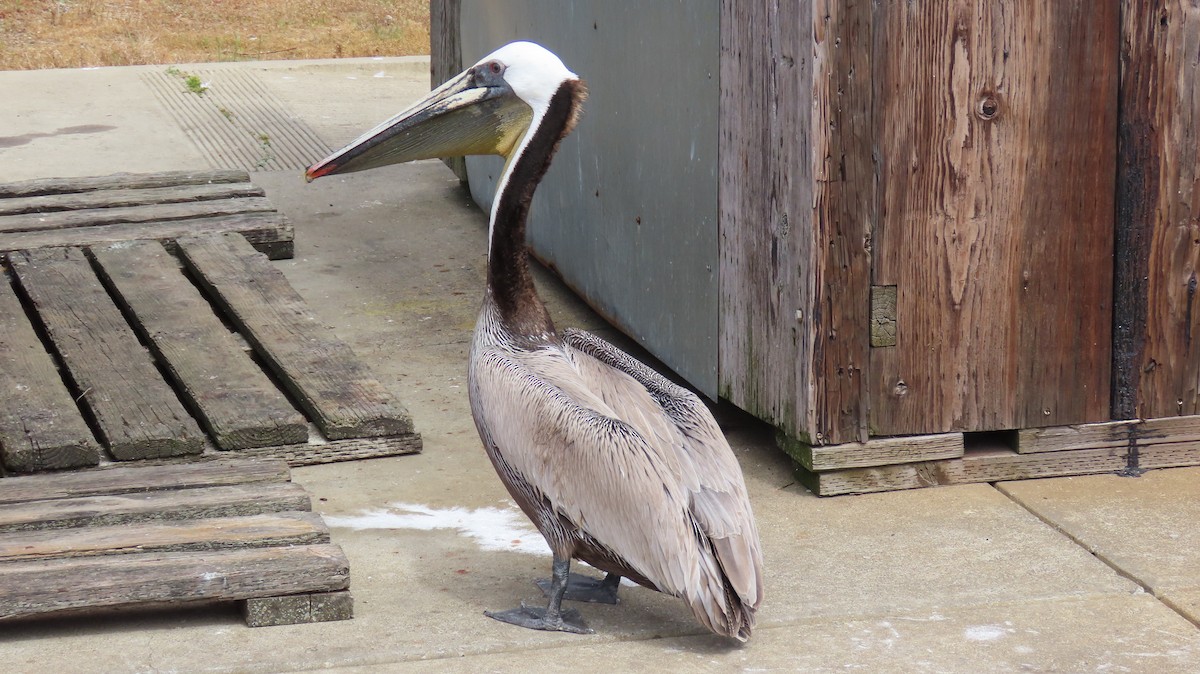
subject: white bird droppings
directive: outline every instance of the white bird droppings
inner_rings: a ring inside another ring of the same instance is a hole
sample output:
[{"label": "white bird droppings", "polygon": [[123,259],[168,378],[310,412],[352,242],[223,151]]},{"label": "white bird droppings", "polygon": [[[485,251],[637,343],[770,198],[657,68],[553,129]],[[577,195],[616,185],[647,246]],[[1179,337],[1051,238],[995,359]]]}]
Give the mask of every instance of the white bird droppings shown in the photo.
[{"label": "white bird droppings", "polygon": [[522,512],[514,508],[505,509],[489,507],[475,509],[456,507],[440,509],[420,504],[392,503],[385,508],[365,510],[360,515],[347,517],[325,516],[328,526],[355,529],[412,529],[426,531],[449,529],[472,539],[484,550],[504,550],[539,555],[549,555],[550,551],[540,533],[530,525]]},{"label": "white bird droppings", "polygon": [[991,625],[968,626],[964,631],[965,638],[971,641],[993,641],[1001,638],[1005,636],[1008,630],[1000,626]]}]

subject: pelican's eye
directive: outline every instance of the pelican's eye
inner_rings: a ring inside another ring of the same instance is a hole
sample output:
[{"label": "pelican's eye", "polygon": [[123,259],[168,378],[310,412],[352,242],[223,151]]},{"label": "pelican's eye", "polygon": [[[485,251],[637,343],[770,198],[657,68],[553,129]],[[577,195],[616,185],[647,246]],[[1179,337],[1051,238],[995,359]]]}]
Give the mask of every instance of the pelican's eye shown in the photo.
[{"label": "pelican's eye", "polygon": [[498,61],[493,60],[489,62],[486,66],[491,73],[495,75],[499,75],[504,69],[503,65]]}]

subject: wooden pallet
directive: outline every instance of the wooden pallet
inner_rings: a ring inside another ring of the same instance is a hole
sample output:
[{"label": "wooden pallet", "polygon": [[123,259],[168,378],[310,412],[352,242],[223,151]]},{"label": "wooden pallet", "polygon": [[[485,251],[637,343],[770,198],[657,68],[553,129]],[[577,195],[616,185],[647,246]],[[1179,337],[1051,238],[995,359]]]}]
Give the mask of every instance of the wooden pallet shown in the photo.
[{"label": "wooden pallet", "polygon": [[870,439],[864,443],[812,447],[781,436],[778,445],[793,458],[799,480],[820,496],[874,492],[947,485],[1118,472],[1134,476],[1148,469],[1200,465],[1200,415],[1138,420],[1128,420],[988,433],[959,433]]},{"label": "wooden pallet", "polygon": [[42,179],[0,184],[0,252],[51,246],[80,246],[136,240],[156,240],[169,244],[181,237],[222,232],[238,232],[271,259],[290,258],[293,253],[293,227],[267,200],[261,188],[251,183],[247,172],[240,170],[188,171],[147,174],[120,174],[99,177]]},{"label": "wooden pallet", "polygon": [[326,326],[322,325],[279,270],[238,233],[177,238],[170,249],[156,241],[125,241],[87,246],[20,250],[6,254],[8,282],[0,284],[0,462],[8,472],[30,472],[95,465],[107,460],[186,458],[228,451],[285,458],[295,465],[416,452],[422,446],[406,409]]},{"label": "wooden pallet", "polygon": [[329,531],[319,515],[311,511],[310,498],[303,488],[291,482],[287,463],[277,459],[218,460],[178,465],[128,465],[112,468],[0,479],[0,621],[48,613],[98,608],[189,603],[203,601],[240,601],[250,627],[346,619],[352,617],[348,561],[339,546],[330,543]]}]

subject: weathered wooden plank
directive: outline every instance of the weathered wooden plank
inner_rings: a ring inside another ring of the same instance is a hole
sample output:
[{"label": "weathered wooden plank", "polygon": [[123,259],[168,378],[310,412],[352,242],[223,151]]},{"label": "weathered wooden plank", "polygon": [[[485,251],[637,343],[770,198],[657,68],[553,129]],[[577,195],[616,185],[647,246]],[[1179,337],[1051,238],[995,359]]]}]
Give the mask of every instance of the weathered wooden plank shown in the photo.
[{"label": "weathered wooden plank", "polygon": [[866,400],[863,373],[868,363],[870,258],[867,248],[875,209],[871,124],[872,94],[868,73],[872,50],[872,3],[787,0],[739,3],[721,2],[721,78],[719,152],[719,226],[721,234],[719,386],[721,395],[810,445],[866,440]]},{"label": "weathered wooden plank", "polygon": [[353,598],[347,590],[338,592],[318,593],[247,599],[243,604],[243,612],[248,627],[257,627],[308,623],[351,619],[353,615]]},{"label": "weathered wooden plank", "polygon": [[264,190],[249,182],[156,187],[139,189],[117,189],[86,192],[0,199],[0,216],[100,208],[128,207],[170,203],[193,202],[250,197],[264,197]]},{"label": "weathered wooden plank", "polygon": [[1119,4],[1122,21],[1120,39],[1120,105],[1118,131],[1116,262],[1114,312],[1118,319],[1114,324],[1112,417],[1118,419],[1163,417],[1200,414],[1200,349],[1193,348],[1193,337],[1200,329],[1200,311],[1196,310],[1200,243],[1200,103],[1200,8],[1193,2],[1122,0]]},{"label": "weathered wooden plank", "polygon": [[412,432],[389,437],[365,438],[354,438],[330,441],[249,449],[239,451],[241,455],[272,458],[285,460],[289,466],[300,466],[419,453],[422,449],[422,439],[419,433]]},{"label": "weathered wooden plank", "polygon": [[873,438],[864,443],[847,443],[839,445],[809,445],[782,437],[778,439],[780,447],[802,466],[811,471],[822,471],[860,467],[883,466],[904,463],[925,462],[935,460],[962,457],[964,453],[964,441],[961,433],[883,438]]},{"label": "weathered wooden plank", "polygon": [[47,247],[97,245],[136,240],[156,240],[169,244],[181,237],[224,232],[239,233],[252,245],[271,259],[291,258],[293,251],[294,230],[286,217],[276,212],[264,212],[161,222],[126,223],[60,230],[7,233],[0,238],[0,251],[11,251]]},{"label": "weathered wooden plank", "polygon": [[1200,465],[1200,441],[1193,440],[1184,442],[1166,442],[1138,447],[1138,469],[1150,469]]},{"label": "weathered wooden plank", "polygon": [[1131,434],[1139,423],[1135,421],[1117,421],[1088,424],[1022,429],[1018,431],[1017,451],[1022,454],[1125,446],[1129,445]]},{"label": "weathered wooden plank", "polygon": [[102,440],[113,456],[119,460],[201,453],[203,446],[203,434],[158,371],[148,352],[142,346],[93,272],[81,249],[68,248],[21,251],[6,256],[25,293],[29,298],[97,426]]},{"label": "weathered wooden plank", "polygon": [[1139,445],[1168,442],[1175,443],[1200,441],[1200,415],[1185,416],[1145,419],[1136,425],[1136,434]]},{"label": "weathered wooden plank", "polygon": [[968,452],[961,460],[961,469],[955,473],[954,483],[979,482],[993,482],[1011,480],[1093,474],[1119,471],[1127,467],[1127,447],[1109,447],[1105,448],[1031,454],[1019,454],[1009,451]]},{"label": "weathered wooden plank", "polygon": [[[461,0],[431,0],[429,5],[430,13],[430,38],[431,88],[436,88],[463,70],[460,39],[460,24]],[[464,185],[468,180],[464,157],[451,157],[442,159]]]},{"label": "weathered wooden plank", "polygon": [[106,225],[189,220],[255,213],[271,213],[276,209],[266,197],[246,197],[241,198],[175,203],[161,203],[136,206],[87,209],[10,215],[0,218],[0,234],[68,229]]},{"label": "weathered wooden plank", "polygon": [[138,189],[177,186],[245,182],[249,181],[249,174],[243,170],[218,169],[202,171],[177,171],[143,174],[121,173],[104,176],[65,178],[37,179],[0,184],[0,199],[120,189]]},{"label": "weathered wooden plank", "polygon": [[178,242],[181,254],[201,284],[218,303],[328,439],[410,434],[413,430],[411,419],[404,407],[375,379],[347,346],[320,323],[280,271],[237,236],[212,236],[182,239]]},{"label": "weathered wooden plank", "polygon": [[1108,420],[1113,220],[1112,179],[1115,167],[1118,4],[1080,1],[1034,2],[988,2],[878,3],[876,57],[870,79],[875,82],[881,212],[873,233],[873,283],[897,286],[897,345],[871,351],[871,432],[882,435],[1036,427]]},{"label": "weathered wooden plank", "polygon": [[810,471],[797,463],[796,474],[799,481],[820,496],[889,491],[935,486],[1114,472],[1127,468],[1127,448],[1106,448],[1032,454],[1018,454],[1009,450],[968,451],[962,458],[946,460],[819,472]]},{"label": "weathered wooden plank", "polygon": [[62,379],[53,360],[34,331],[7,277],[0,277],[0,457],[8,471],[25,472],[97,465],[100,448]]},{"label": "weathered wooden plank", "polygon": [[31,501],[71,498],[106,494],[111,495],[167,489],[180,489],[271,482],[287,482],[290,478],[290,470],[284,461],[270,458],[252,459],[239,458],[166,465],[119,465],[94,470],[12,477],[0,480],[0,505]]},{"label": "weathered wooden plank", "polygon": [[76,528],[9,532],[0,534],[0,562],[154,552],[170,552],[226,549],[230,548],[320,544],[329,542],[329,532],[319,514],[308,512],[285,512],[241,517],[217,517],[182,521],[129,523],[112,526],[88,526]]},{"label": "weathered wooden plank", "polygon": [[897,465],[817,472],[810,471],[797,464],[795,470],[798,480],[814,493],[821,496],[903,490],[958,483],[955,473],[961,468],[961,460],[952,459],[940,461],[911,463]]},{"label": "weathered wooden plank", "polygon": [[0,531],[18,531],[89,526],[110,526],[150,520],[179,520],[193,518],[228,517],[287,511],[306,511],[312,509],[309,496],[300,485],[290,483],[263,483],[77,497],[15,503],[0,508]]},{"label": "weathered wooden plank", "polygon": [[230,601],[259,597],[314,592],[330,592],[347,589],[349,582],[349,564],[338,545],[326,545],[240,549],[206,552],[150,553],[76,559],[62,559],[0,564],[0,620],[61,610],[158,602],[182,602],[202,600]]},{"label": "weathered wooden plank", "polygon": [[217,446],[225,450],[300,443],[308,440],[307,422],[254,362],[211,309],[207,300],[183,274],[178,262],[159,243],[143,241],[92,247],[90,253],[99,264],[99,273],[132,319],[134,328],[142,335],[184,396],[189,400]]}]

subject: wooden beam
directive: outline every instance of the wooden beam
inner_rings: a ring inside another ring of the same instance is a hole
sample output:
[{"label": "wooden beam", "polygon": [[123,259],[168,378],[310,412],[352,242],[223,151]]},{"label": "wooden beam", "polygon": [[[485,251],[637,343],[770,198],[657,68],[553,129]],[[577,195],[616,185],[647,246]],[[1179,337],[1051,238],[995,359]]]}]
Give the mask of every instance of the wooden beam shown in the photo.
[{"label": "wooden beam", "polygon": [[895,465],[961,457],[964,453],[964,441],[961,433],[922,436],[907,436],[887,438],[873,438],[864,443],[849,443],[838,445],[815,446],[793,441],[783,437],[778,439],[781,448],[802,466],[811,471],[824,471],[850,468]]},{"label": "wooden beam", "polygon": [[223,459],[168,465],[120,464],[93,470],[11,477],[0,480],[0,505],[31,501],[62,499],[106,494],[111,495],[169,489],[183,489],[274,482],[287,482],[290,478],[290,469],[284,461],[268,459]]},{"label": "wooden beam", "polygon": [[348,590],[339,592],[317,593],[247,599],[243,604],[244,619],[249,627],[257,627],[308,623],[351,619],[353,615],[353,600]]},{"label": "wooden beam", "polygon": [[421,435],[414,432],[388,437],[356,438],[328,441],[316,441],[311,439],[309,443],[239,450],[239,455],[259,457],[267,457],[285,460],[289,466],[302,466],[418,453],[422,451],[423,443]]},{"label": "wooden beam", "polygon": [[121,494],[112,494],[23,502],[5,505],[0,511],[0,531],[21,531],[39,529],[56,529],[84,526],[111,526],[151,520],[179,520],[191,518],[228,517],[287,511],[304,511],[312,509],[309,497],[301,486],[289,482],[248,484]]},{"label": "wooden beam", "polygon": [[282,215],[276,212],[257,212],[218,217],[207,217],[161,222],[124,223],[92,226],[81,229],[50,230],[6,233],[0,240],[0,251],[12,251],[37,248],[88,245],[99,245],[137,240],[156,240],[171,245],[177,238],[218,233],[238,233],[257,249],[273,260],[292,257],[294,233],[291,223]]},{"label": "wooden beam", "polygon": [[98,271],[139,332],[195,411],[218,447],[226,450],[302,443],[308,440],[307,422],[255,363],[214,313],[208,302],[184,275],[177,262],[158,242],[145,241],[93,247],[90,252],[99,265]]},{"label": "wooden beam", "polygon": [[131,605],[150,602],[229,601],[265,596],[345,590],[349,583],[349,563],[339,547],[329,544],[282,547],[237,549],[208,552],[176,552],[20,562],[0,563],[0,620],[68,609]]},{"label": "wooden beam", "polygon": [[107,176],[37,179],[6,183],[0,183],[0,199],[87,192],[102,190],[138,189],[194,185],[249,182],[249,174],[243,170],[220,169],[204,171],[177,171],[143,174],[120,173]]},{"label": "wooden beam", "polygon": [[[463,70],[461,51],[460,18],[461,12],[461,0],[430,0],[430,39],[431,89],[436,88]],[[455,174],[464,185],[469,181],[464,157],[449,157],[442,160]]]},{"label": "wooden beam", "polygon": [[871,351],[871,430],[879,435],[1027,428],[1109,420],[1109,397],[1115,150],[1119,27],[1117,3],[1078,0],[1043,2],[997,0],[990,2],[876,3],[875,62],[860,78],[874,82],[880,205],[872,235],[873,283],[897,288],[896,345]]},{"label": "wooden beam", "polygon": [[187,202],[194,202],[264,196],[263,189],[248,182],[176,186],[136,189],[116,189],[87,192],[0,199],[0,216],[106,208],[144,206],[148,205]]},{"label": "wooden beam", "polygon": [[99,461],[100,448],[61,377],[53,360],[36,334],[6,276],[0,279],[0,392],[0,458],[8,471],[28,472],[96,465]]},{"label": "wooden beam", "polygon": [[329,543],[329,532],[319,514],[308,512],[282,512],[240,517],[219,517],[167,522],[158,521],[129,523],[112,526],[89,526],[67,529],[54,529],[0,533],[0,562],[163,552],[202,551],[234,548],[303,545]]},{"label": "wooden beam", "polygon": [[1133,421],[1116,421],[1051,427],[1022,429],[1017,432],[1017,451],[1022,454],[1099,448],[1104,447],[1121,447],[1129,445],[1131,434],[1139,422]]},{"label": "wooden beam", "polygon": [[1200,334],[1200,281],[1200,246],[1196,246],[1200,207],[1200,91],[1200,80],[1195,74],[1200,63],[1200,14],[1193,4],[1162,0],[1122,0],[1119,4],[1122,19],[1120,39],[1120,104],[1118,130],[1116,280],[1114,294],[1113,396],[1111,418],[1122,419],[1200,414],[1200,349],[1193,348],[1195,335]]},{"label": "wooden beam", "polygon": [[176,221],[259,213],[275,213],[275,208],[264,196],[175,203],[162,203],[122,207],[101,207],[76,210],[17,214],[0,217],[0,233],[35,232],[120,224]]},{"label": "wooden beam", "polygon": [[103,441],[114,458],[122,460],[201,453],[203,446],[203,435],[140,343],[78,249],[43,249],[8,254],[8,262],[35,309],[83,401],[96,423]]},{"label": "wooden beam", "polygon": [[413,426],[407,411],[383,386],[345,344],[323,325],[279,270],[270,265],[266,258],[250,248],[240,236],[212,236],[182,239],[178,243],[183,259],[201,284],[280,379],[289,392],[329,439],[412,434]]}]

